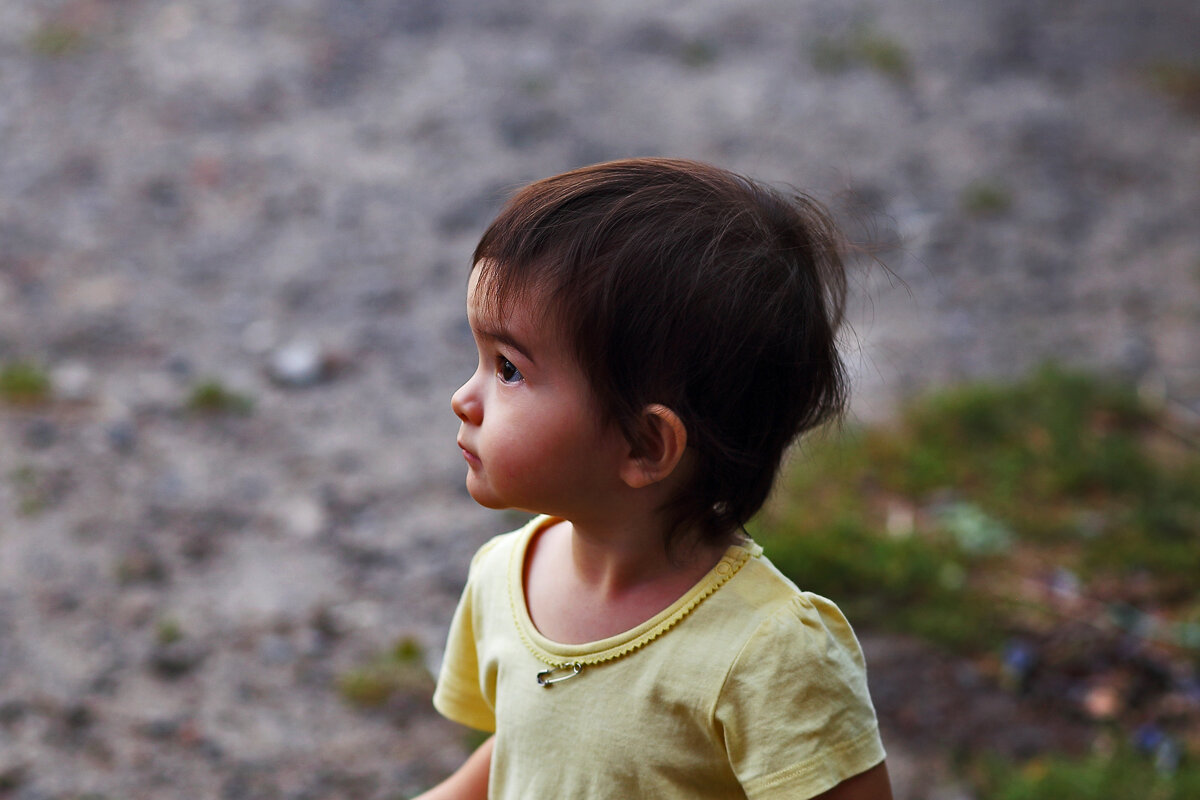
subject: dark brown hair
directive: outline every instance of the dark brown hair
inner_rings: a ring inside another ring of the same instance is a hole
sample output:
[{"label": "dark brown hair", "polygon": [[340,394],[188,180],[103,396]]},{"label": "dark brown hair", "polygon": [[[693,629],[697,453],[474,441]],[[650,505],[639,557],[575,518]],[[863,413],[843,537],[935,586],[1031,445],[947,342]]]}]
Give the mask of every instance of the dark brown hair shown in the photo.
[{"label": "dark brown hair", "polygon": [[784,194],[762,184],[706,164],[682,160],[638,159],[597,164],[538,181],[514,194],[474,250],[474,266],[486,277],[487,301],[498,312],[518,297],[536,301],[564,334],[589,379],[605,422],[616,424],[635,448],[639,443],[643,408],[655,402],[671,408],[685,424],[695,466],[691,481],[669,507],[674,525],[667,545],[687,530],[715,543],[737,531],[765,502],[787,447],[799,434],[841,413],[847,400],[847,380],[834,340],[844,309],[846,281],[837,229],[821,205],[801,194]]}]

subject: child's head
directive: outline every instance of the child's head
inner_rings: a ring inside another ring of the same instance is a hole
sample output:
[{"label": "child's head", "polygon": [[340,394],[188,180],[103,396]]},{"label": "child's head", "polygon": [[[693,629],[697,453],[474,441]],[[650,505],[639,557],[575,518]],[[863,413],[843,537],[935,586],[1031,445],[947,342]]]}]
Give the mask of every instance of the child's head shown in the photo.
[{"label": "child's head", "polygon": [[615,425],[636,450],[642,433],[643,409],[654,403],[670,408],[684,424],[692,466],[689,481],[668,506],[675,532],[694,531],[706,540],[718,541],[745,523],[765,502],[787,446],[800,434],[841,412],[848,387],[834,340],[844,306],[846,285],[836,229],[823,209],[808,198],[784,195],[760,184],[706,164],[680,160],[640,159],[598,164],[539,181],[516,193],[482,237],[473,258],[487,306],[501,314],[514,302],[536,310],[563,336],[589,380],[604,423]]}]

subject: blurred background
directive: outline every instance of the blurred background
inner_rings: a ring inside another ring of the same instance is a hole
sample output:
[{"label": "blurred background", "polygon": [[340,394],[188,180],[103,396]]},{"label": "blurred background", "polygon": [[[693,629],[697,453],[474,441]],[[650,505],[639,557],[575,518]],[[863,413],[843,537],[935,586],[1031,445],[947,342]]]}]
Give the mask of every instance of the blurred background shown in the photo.
[{"label": "blurred background", "polygon": [[534,179],[598,160],[640,155],[692,157],[807,191],[833,206],[852,237],[874,253],[852,265],[852,327],[844,339],[857,394],[847,425],[806,445],[753,533],[801,584],[838,600],[861,631],[899,798],[1200,797],[1200,599],[1200,427],[1200,6],[1192,0],[998,0],[614,0],[5,0],[0,6],[0,798],[404,798],[456,767],[473,739],[434,715],[428,700],[444,634],[474,548],[517,520],[476,508],[466,494],[448,397],[474,365],[463,296],[471,248],[509,190]]}]

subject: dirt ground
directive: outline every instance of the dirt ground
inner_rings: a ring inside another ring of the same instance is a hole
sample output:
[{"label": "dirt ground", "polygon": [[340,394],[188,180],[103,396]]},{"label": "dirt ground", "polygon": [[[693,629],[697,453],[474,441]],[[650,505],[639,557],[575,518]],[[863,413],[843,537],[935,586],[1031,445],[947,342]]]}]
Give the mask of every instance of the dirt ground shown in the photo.
[{"label": "dirt ground", "polygon": [[[410,638],[433,666],[472,551],[513,519],[476,509],[464,492],[448,396],[471,369],[472,350],[462,311],[467,258],[506,191],[531,179],[606,158],[653,154],[699,158],[810,191],[835,206],[855,237],[871,240],[887,271],[866,258],[855,269],[854,332],[846,338],[861,419],[885,419],[905,397],[961,378],[1016,375],[1047,358],[1122,373],[1183,416],[1200,414],[1200,183],[1200,80],[1195,53],[1200,7],[1192,1],[1070,3],[798,0],[610,2],[515,0],[6,0],[0,7],[0,367],[29,363],[51,381],[48,400],[0,407],[0,798],[396,798],[428,784],[460,761],[468,741],[410,696],[368,713],[347,704],[337,679]],[[1088,734],[1045,717],[917,642],[864,635],[899,797],[963,797],[945,754],[964,739],[1019,753],[1077,743]]]}]

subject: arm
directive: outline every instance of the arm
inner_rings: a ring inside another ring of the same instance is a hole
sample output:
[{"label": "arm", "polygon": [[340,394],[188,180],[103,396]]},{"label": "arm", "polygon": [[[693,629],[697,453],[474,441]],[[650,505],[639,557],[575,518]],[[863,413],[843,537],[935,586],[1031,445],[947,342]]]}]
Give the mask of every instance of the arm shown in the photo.
[{"label": "arm", "polygon": [[819,795],[815,800],[893,800],[886,762],[881,762],[873,768],[847,779],[828,791]]},{"label": "arm", "polygon": [[489,774],[495,736],[491,736],[464,763],[459,769],[441,783],[419,796],[414,800],[486,800],[488,793]]}]

